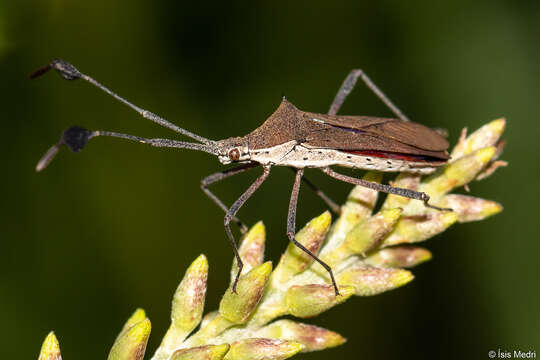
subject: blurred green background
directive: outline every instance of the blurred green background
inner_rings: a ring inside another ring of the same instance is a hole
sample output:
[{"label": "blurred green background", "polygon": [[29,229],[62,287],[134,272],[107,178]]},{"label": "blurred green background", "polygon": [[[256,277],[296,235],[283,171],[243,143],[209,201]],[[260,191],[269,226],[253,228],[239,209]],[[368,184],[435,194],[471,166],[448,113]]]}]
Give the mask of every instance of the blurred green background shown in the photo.
[{"label": "blurred green background", "polygon": [[[434,260],[415,269],[416,280],[403,288],[371,298],[355,298],[313,320],[316,324],[338,331],[350,340],[342,347],[297,357],[302,359],[347,358],[484,359],[490,349],[540,351],[539,237],[537,233],[540,165],[538,158],[540,80],[540,3],[536,1],[417,1],[201,2],[121,0],[113,1],[5,0],[0,5],[0,53],[3,161],[1,214],[2,252],[0,264],[1,358],[36,359],[43,338],[53,328],[59,338],[65,359],[104,359],[125,319],[138,306],[145,308],[154,325],[147,352],[152,354],[168,325],[171,295],[189,263],[202,252],[211,262],[207,310],[215,309],[227,284],[232,254],[222,226],[223,214],[199,191],[199,179],[222,168],[215,158],[202,153],[156,149],[113,139],[96,139],[79,155],[64,152],[43,174],[33,172],[37,160],[67,126],[76,124],[89,128],[121,131],[148,137],[175,137],[174,133],[158,127],[84,82],[65,82],[54,73],[32,82],[26,76],[55,57],[62,57],[132,101],[208,138],[216,139],[245,134],[259,125],[278,105],[283,94],[301,109],[324,113],[347,72],[360,67],[415,121],[448,129],[453,144],[463,126],[473,130],[502,115],[508,118],[507,147],[503,157],[511,165],[471,187],[472,194],[502,202],[505,212],[483,222],[457,225],[425,245],[434,252]],[[267,257],[275,262],[286,246],[286,214],[293,177],[288,169],[275,168],[271,177],[238,215],[251,225],[262,218],[267,226]],[[343,107],[342,114],[389,115],[388,110],[368,91],[360,85]],[[213,187],[229,205],[260,172],[254,171]],[[325,210],[324,204],[304,187],[299,202],[298,226]],[[313,170],[306,173],[340,203],[352,187],[323,177]]]}]

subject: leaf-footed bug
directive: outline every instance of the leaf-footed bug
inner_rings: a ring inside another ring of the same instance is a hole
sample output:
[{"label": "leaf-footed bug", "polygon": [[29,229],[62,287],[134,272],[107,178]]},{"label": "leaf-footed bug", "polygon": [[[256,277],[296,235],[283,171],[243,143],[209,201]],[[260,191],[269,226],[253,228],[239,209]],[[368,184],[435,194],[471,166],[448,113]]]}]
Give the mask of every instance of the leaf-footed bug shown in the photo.
[{"label": "leaf-footed bug", "polygon": [[[359,169],[426,174],[434,172],[436,168],[445,164],[449,158],[447,151],[448,143],[444,137],[436,131],[409,120],[360,69],[351,71],[340,88],[327,114],[321,114],[301,111],[284,98],[276,111],[259,127],[244,137],[234,137],[216,141],[210,140],[183,129],[156,115],[129,102],[99,83],[91,77],[80,72],[72,65],[60,59],[55,59],[49,65],[34,72],[29,78],[37,77],[52,69],[58,71],[63,78],[69,80],[84,79],[136,111],[146,118],[198,142],[187,142],[157,138],[150,139],[121,133],[100,130],[92,131],[76,126],[71,127],[64,131],[59,141],[49,149],[36,166],[37,171],[43,170],[55,156],[61,146],[65,145],[74,152],[80,151],[90,139],[100,136],[116,137],[160,147],[193,149],[216,155],[223,165],[235,163],[240,165],[208,176],[201,181],[201,190],[225,212],[224,225],[238,264],[238,271],[232,288],[234,292],[243,267],[230,226],[231,221],[236,222],[243,233],[247,229],[236,216],[240,208],[268,177],[272,166],[285,166],[293,169],[296,173],[288,210],[287,233],[289,240],[325,268],[329,275],[336,294],[340,295],[331,268],[314,254],[294,239],[297,201],[302,180],[318,194],[334,211],[339,212],[338,206],[304,177],[304,168],[316,168],[336,179],[375,190],[423,201],[425,206],[438,210],[452,210],[437,207],[429,203],[429,196],[425,193],[367,181],[335,172],[330,166],[338,166]],[[388,107],[400,119],[360,116],[346,116],[336,115],[349,93],[353,90],[359,77]],[[263,166],[263,173],[255,181],[229,208],[208,189],[209,185],[257,166]]]}]

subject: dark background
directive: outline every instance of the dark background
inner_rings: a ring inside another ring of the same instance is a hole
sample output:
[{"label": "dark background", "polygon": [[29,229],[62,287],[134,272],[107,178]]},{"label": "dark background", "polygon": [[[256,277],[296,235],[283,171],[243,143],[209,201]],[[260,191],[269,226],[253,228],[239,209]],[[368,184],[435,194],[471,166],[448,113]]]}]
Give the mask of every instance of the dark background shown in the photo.
[{"label": "dark background", "polygon": [[[540,351],[540,315],[538,211],[540,166],[538,160],[540,73],[540,4],[533,1],[389,1],[230,2],[29,0],[0,2],[0,93],[2,101],[2,206],[0,210],[2,242],[0,264],[1,358],[36,359],[43,337],[54,328],[65,359],[103,359],[126,318],[138,306],[145,308],[154,325],[147,355],[153,353],[169,323],[170,298],[189,263],[202,252],[211,262],[206,311],[215,309],[227,283],[232,254],[222,226],[223,214],[199,190],[199,179],[222,168],[215,158],[202,153],[156,149],[112,139],[96,139],[80,154],[65,152],[41,175],[33,171],[38,159],[68,125],[127,132],[148,137],[175,137],[174,133],[155,125],[83,82],[63,82],[55,73],[31,82],[26,75],[56,57],[64,58],[134,102],[212,140],[246,134],[260,124],[278,105],[283,94],[301,109],[325,113],[344,76],[353,68],[363,68],[410,118],[429,126],[447,128],[453,144],[464,126],[472,130],[500,116],[508,117],[506,159],[510,166],[471,186],[472,194],[499,201],[505,206],[504,212],[483,222],[458,225],[425,244],[434,252],[434,260],[415,269],[416,280],[401,289],[371,298],[355,298],[311,321],[344,334],[350,342],[338,348],[297,357],[306,359],[347,358],[484,359],[490,349]],[[293,176],[287,169],[275,168],[272,176],[239,214],[250,225],[263,218],[268,232],[267,257],[276,262],[286,245],[285,219]],[[389,116],[388,110],[363,87],[358,87],[340,113]],[[326,209],[319,199],[304,187],[299,204],[298,227]],[[230,204],[257,175],[257,170],[213,187]],[[341,203],[351,187],[311,172],[306,173]]]}]

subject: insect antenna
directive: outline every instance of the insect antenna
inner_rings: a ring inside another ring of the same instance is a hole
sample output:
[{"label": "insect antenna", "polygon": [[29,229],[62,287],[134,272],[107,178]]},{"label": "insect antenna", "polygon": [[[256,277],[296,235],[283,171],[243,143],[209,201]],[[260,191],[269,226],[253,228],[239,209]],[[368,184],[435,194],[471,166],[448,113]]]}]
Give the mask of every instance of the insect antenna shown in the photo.
[{"label": "insect antenna", "polygon": [[178,141],[169,139],[153,138],[144,138],[132,135],[101,130],[93,131],[77,126],[72,126],[64,131],[59,141],[50,148],[42,157],[36,166],[36,171],[43,171],[53,159],[63,145],[67,146],[72,152],[78,152],[82,150],[90,139],[101,136],[113,137],[125,139],[157,147],[178,148],[190,149],[205,152],[216,155],[217,151],[212,144],[203,144]]},{"label": "insect antenna", "polygon": [[54,59],[51,63],[33,72],[29,77],[32,79],[39,77],[52,69],[56,70],[66,80],[70,80],[82,79],[90,83],[131,108],[137,112],[143,117],[183,135],[187,136],[199,142],[208,145],[213,144],[216,142],[205,138],[179,127],[172,123],[149,111],[143,109],[133,104],[115,93],[91,77],[80,72],[79,70],[69,63],[60,59]]}]

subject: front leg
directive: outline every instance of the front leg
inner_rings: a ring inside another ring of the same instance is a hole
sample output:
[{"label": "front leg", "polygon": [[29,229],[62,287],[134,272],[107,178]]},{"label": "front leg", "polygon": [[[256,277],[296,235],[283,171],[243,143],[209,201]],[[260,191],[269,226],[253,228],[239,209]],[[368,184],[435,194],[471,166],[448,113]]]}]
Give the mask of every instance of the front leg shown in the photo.
[{"label": "front leg", "polygon": [[[216,204],[226,213],[230,210],[227,208],[219,198],[208,189],[208,186],[212,184],[220,181],[227,178],[244,172],[258,165],[255,163],[247,163],[249,164],[244,164],[237,167],[218,172],[210,175],[201,180],[201,190]],[[240,229],[241,233],[246,233],[248,229],[238,218],[234,217],[233,216],[232,220],[237,223]]]},{"label": "front leg", "polygon": [[260,186],[267,178],[270,172],[270,166],[264,166],[264,171],[262,175],[258,178],[255,181],[233,204],[228,210],[225,216],[224,221],[225,230],[233,248],[234,254],[236,258],[238,265],[238,272],[235,278],[232,289],[235,294],[236,292],[236,287],[243,267],[243,263],[238,252],[236,242],[230,228],[230,221],[234,219],[236,214],[241,207],[247,200]]}]

